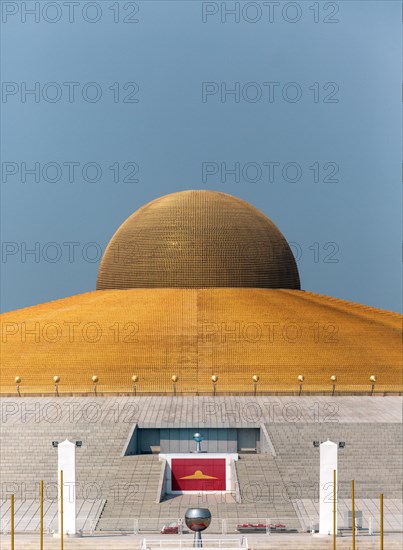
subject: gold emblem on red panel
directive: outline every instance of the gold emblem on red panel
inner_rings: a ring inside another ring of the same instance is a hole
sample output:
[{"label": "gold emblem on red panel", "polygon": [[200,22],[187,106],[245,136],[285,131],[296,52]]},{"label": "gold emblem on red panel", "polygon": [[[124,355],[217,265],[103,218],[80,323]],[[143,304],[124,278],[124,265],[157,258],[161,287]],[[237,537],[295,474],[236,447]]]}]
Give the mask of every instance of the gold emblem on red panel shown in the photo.
[{"label": "gold emblem on red panel", "polygon": [[218,479],[217,477],[209,476],[205,474],[200,470],[196,470],[193,474],[179,478],[184,480],[187,479]]}]

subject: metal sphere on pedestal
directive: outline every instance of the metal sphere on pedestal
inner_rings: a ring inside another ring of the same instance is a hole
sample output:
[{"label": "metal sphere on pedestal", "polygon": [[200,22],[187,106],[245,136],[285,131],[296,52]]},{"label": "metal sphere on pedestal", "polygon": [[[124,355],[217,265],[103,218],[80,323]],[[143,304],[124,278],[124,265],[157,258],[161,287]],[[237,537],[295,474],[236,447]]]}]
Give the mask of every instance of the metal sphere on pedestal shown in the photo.
[{"label": "metal sphere on pedestal", "polygon": [[202,442],[204,438],[201,434],[197,432],[193,436],[193,438],[196,443],[196,452],[198,453],[202,452],[201,449],[201,442]]},{"label": "metal sphere on pedestal", "polygon": [[186,511],[185,516],[185,520],[187,527],[191,530],[195,532],[194,541],[193,546],[199,548],[203,546],[202,541],[201,532],[208,528],[211,522],[211,513],[208,509],[204,508],[191,508]]}]

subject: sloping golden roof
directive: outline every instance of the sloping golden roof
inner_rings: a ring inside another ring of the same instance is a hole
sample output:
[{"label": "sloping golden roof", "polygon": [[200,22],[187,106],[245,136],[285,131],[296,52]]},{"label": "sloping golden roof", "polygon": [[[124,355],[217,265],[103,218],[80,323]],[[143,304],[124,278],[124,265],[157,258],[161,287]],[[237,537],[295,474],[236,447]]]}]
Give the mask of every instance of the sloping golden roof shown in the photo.
[{"label": "sloping golden roof", "polygon": [[145,205],[128,218],[117,231],[109,243],[101,262],[98,275],[97,289],[156,288],[209,288],[216,287],[279,288],[300,289],[298,269],[293,254],[285,238],[276,226],[260,211],[250,204],[236,197],[219,192],[203,190],[190,190],[171,194],[157,199]]},{"label": "sloping golden roof", "polygon": [[2,350],[1,393],[15,393],[15,376],[21,376],[21,393],[53,393],[53,375],[60,376],[59,392],[92,392],[92,375],[99,376],[98,391],[131,392],[133,385],[130,377],[138,375],[137,392],[173,392],[172,375],[178,375],[177,391],[192,393],[212,392],[211,375],[218,375],[217,392],[250,392],[253,387],[252,375],[259,375],[258,391],[292,392],[299,388],[298,375],[305,375],[304,391],[326,392],[331,389],[330,375],[337,375],[337,391],[369,391],[371,374],[377,376],[376,391],[402,391],[401,318],[398,314],[308,292],[292,290],[222,288],[218,289],[136,289],[96,291],[2,314]]}]

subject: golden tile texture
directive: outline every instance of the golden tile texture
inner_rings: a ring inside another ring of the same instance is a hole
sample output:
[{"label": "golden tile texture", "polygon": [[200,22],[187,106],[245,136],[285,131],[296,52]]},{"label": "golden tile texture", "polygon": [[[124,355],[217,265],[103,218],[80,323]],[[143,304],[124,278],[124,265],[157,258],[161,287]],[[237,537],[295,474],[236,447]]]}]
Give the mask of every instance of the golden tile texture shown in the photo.
[{"label": "golden tile texture", "polygon": [[303,391],[326,392],[331,391],[330,375],[337,375],[337,391],[364,392],[370,389],[369,376],[377,375],[376,391],[402,391],[401,315],[346,301],[299,290],[234,288],[196,289],[160,288],[95,291],[2,314],[1,393],[15,393],[15,376],[21,376],[20,390],[23,394],[54,392],[53,376],[60,375],[59,392],[91,392],[93,388],[92,375],[98,375],[97,391],[102,392],[131,392],[133,388],[132,375],[140,377],[135,387],[138,393],[173,393],[172,375],[179,375],[176,391],[191,394],[213,392],[212,375],[218,375],[217,393],[247,393],[253,391],[253,374],[260,376],[256,389],[260,392],[294,392],[299,390],[298,374],[305,375]]}]

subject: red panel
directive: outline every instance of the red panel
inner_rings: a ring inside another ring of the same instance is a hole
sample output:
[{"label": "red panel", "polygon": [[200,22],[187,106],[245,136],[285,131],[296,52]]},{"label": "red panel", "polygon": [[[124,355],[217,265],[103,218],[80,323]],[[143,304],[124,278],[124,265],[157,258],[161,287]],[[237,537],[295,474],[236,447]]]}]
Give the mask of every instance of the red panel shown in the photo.
[{"label": "red panel", "polygon": [[226,459],[198,459],[188,458],[186,459],[172,459],[171,463],[172,477],[172,491],[226,491]]}]

